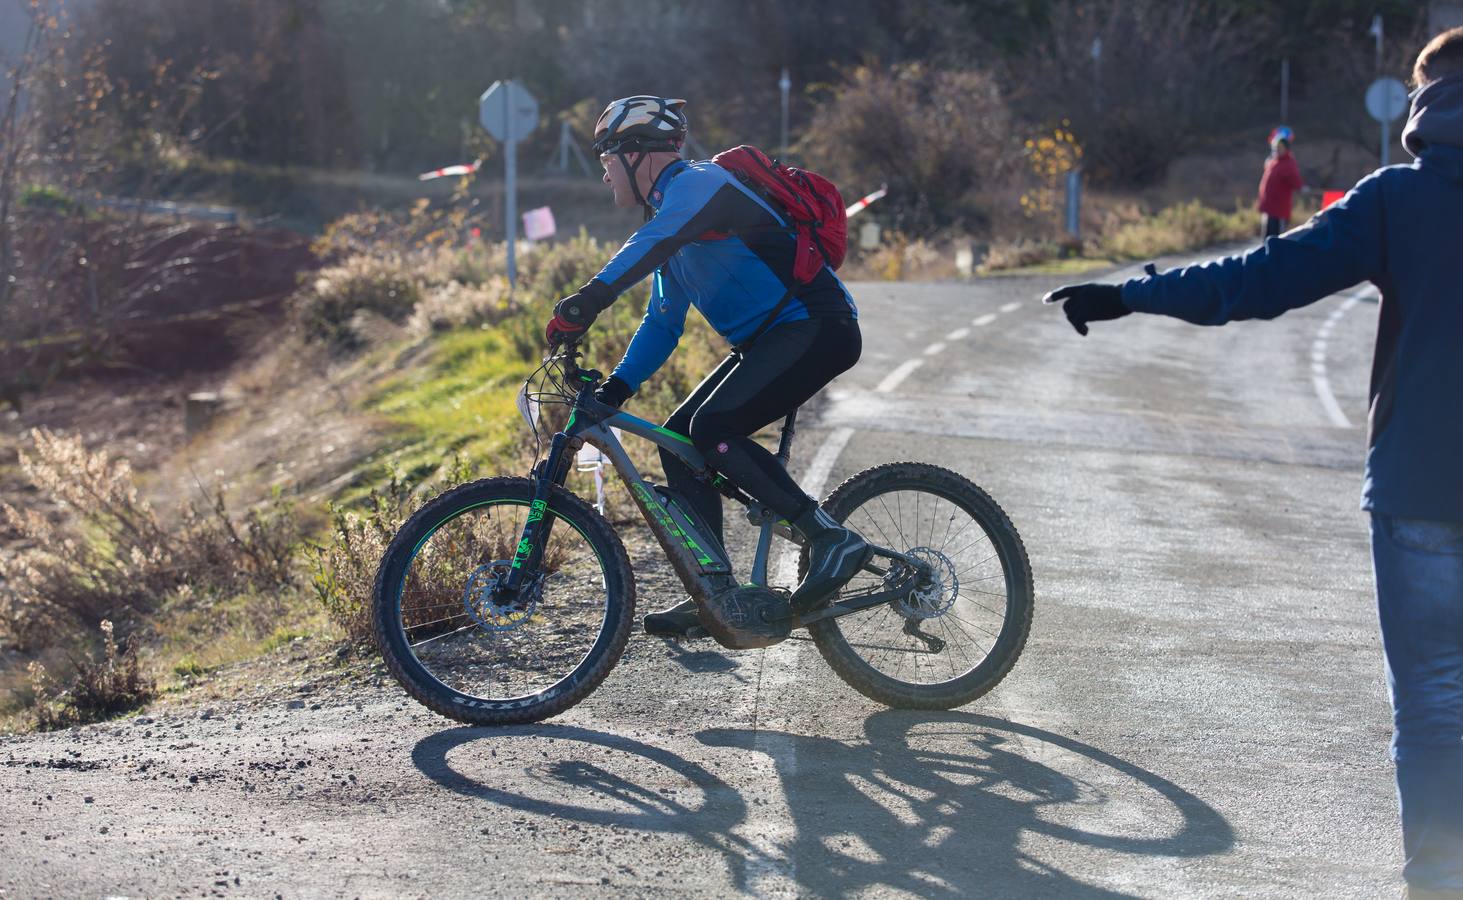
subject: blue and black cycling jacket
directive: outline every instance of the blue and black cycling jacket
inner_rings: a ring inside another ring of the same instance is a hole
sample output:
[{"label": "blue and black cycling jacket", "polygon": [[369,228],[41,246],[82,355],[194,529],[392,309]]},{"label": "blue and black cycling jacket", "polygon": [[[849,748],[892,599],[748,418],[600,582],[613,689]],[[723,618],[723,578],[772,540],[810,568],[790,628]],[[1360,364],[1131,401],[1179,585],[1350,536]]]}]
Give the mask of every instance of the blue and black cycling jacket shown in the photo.
[{"label": "blue and black cycling jacket", "polygon": [[602,308],[653,272],[652,288],[646,314],[613,374],[634,390],[663,365],[679,342],[689,305],[694,305],[720,335],[735,346],[753,337],[786,294],[793,293],[769,327],[810,318],[834,317],[857,318],[854,300],[837,276],[825,265],[809,284],[798,285],[792,275],[796,240],[778,213],[731,173],[710,161],[675,161],[659,175],[647,198],[655,213],[580,292]]}]

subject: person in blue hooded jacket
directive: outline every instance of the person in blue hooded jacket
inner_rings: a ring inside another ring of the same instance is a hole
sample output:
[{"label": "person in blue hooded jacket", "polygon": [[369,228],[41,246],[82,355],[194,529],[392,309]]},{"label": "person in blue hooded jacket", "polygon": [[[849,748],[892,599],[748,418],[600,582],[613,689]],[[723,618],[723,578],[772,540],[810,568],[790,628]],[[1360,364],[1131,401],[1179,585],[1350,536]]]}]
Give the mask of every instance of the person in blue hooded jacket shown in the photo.
[{"label": "person in blue hooded jacket", "polygon": [[[594,144],[617,207],[643,207],[647,219],[596,276],[574,294],[559,301],[544,333],[551,346],[580,335],[617,296],[649,276],[652,286],[647,310],[623,358],[596,394],[603,403],[621,406],[663,365],[680,341],[689,307],[694,306],[733,349],[666,421],[665,428],[689,437],[713,469],[784,518],[808,542],[810,565],[789,601],[801,613],[821,603],[859,571],[872,553],[864,540],[832,519],[799,487],[773,453],[750,436],[795,409],[858,361],[862,347],[856,307],[847,289],[826,264],[805,284],[793,276],[797,242],[783,214],[731,173],[710,161],[687,162],[679,154],[688,129],[681,100],[641,95],[612,101],[597,120]],[[722,529],[721,493],[671,453],[660,453],[670,487],[687,500],[720,541]],[[647,634],[680,637],[699,624],[694,601],[688,600],[644,618]]]},{"label": "person in blue hooded jacket", "polygon": [[1430,40],[1416,60],[1410,117],[1401,139],[1415,162],[1380,169],[1358,182],[1344,198],[1302,225],[1243,255],[1131,280],[1121,285],[1081,284],[1059,288],[1045,298],[1060,303],[1077,333],[1087,335],[1089,323],[1141,312],[1164,314],[1207,326],[1245,319],[1271,319],[1366,280],[1376,285],[1382,295],[1369,395],[1368,443],[1361,507],[1370,512],[1377,600],[1394,718],[1393,750],[1400,801],[1407,888],[1410,897],[1463,897],[1463,28],[1453,28]]}]

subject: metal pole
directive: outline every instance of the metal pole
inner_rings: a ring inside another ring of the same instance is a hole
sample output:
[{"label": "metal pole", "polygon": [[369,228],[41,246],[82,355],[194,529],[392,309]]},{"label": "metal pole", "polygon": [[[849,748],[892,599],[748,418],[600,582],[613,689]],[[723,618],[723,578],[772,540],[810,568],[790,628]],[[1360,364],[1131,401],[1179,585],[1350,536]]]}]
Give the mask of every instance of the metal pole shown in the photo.
[{"label": "metal pole", "polygon": [[1382,16],[1378,14],[1374,16],[1371,31],[1375,38],[1375,74],[1379,77],[1381,73],[1383,65],[1383,49],[1384,27]]},{"label": "metal pole", "polygon": [[788,71],[784,66],[778,83],[781,97],[781,109],[780,154],[785,158],[788,152],[789,109],[791,84]]},{"label": "metal pole", "polygon": [[[1376,77],[1380,78],[1383,66],[1383,50],[1384,28],[1382,16],[1378,13],[1373,19],[1372,32],[1375,37],[1376,52],[1375,59],[1375,67]],[[1380,164],[1383,168],[1389,164],[1389,149],[1390,125],[1384,118],[1381,124]]]},{"label": "metal pole", "polygon": [[1289,123],[1288,108],[1288,99],[1290,68],[1289,58],[1284,58],[1281,64],[1281,88],[1280,111],[1280,124],[1284,125]]},{"label": "metal pole", "polygon": [[1074,240],[1080,239],[1080,210],[1081,176],[1079,169],[1074,168],[1067,173],[1066,182],[1066,229],[1069,236]]},{"label": "metal pole", "polygon": [[514,132],[514,119],[510,105],[513,81],[506,82],[503,92],[504,116],[506,131],[504,144],[505,160],[505,185],[504,192],[506,259],[506,273],[511,286],[516,286],[516,260],[515,255],[516,233],[516,136]]},{"label": "metal pole", "polygon": [[1102,108],[1101,65],[1102,45],[1102,40],[1100,36],[1094,38],[1091,47],[1091,57],[1093,61],[1094,75],[1094,111],[1100,115]]}]

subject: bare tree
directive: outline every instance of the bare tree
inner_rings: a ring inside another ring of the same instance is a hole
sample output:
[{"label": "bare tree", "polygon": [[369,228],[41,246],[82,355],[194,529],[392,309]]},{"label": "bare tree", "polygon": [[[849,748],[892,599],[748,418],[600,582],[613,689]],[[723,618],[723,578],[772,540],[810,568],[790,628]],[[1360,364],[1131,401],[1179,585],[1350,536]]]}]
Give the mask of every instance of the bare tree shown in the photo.
[{"label": "bare tree", "polygon": [[888,69],[859,67],[848,72],[846,80],[821,101],[799,149],[803,156],[850,192],[849,200],[886,182],[891,188],[881,216],[894,219],[906,232],[918,233],[951,226],[973,226],[981,216],[979,194],[1013,172],[1020,159],[1020,146],[1015,140],[1011,114],[992,75],[977,70],[947,71],[911,64]]},{"label": "bare tree", "polygon": [[1254,91],[1256,38],[1233,12],[1202,0],[1061,0],[1050,10],[1048,39],[1011,78],[1012,103],[1050,121],[1068,120],[1084,149],[1086,170],[1098,182],[1147,183],[1162,177],[1172,157],[1243,118]]},{"label": "bare tree", "polygon": [[142,201],[122,209],[104,204],[103,191],[122,183],[134,197],[149,199],[178,156],[188,154],[187,139],[201,139],[206,128],[183,128],[183,122],[199,122],[199,100],[216,73],[199,65],[186,70],[144,51],[137,54],[148,62],[140,83],[114,80],[107,72],[112,48],[106,45],[77,46],[46,2],[31,4],[25,51],[8,69],[10,90],[0,123],[0,343],[0,400],[18,408],[26,394],[42,388],[63,372],[83,366],[136,364],[140,353],[127,351],[148,333],[156,339],[161,321],[183,321],[238,295],[233,283],[251,281],[244,254],[261,248],[234,228],[165,221],[148,216]]}]

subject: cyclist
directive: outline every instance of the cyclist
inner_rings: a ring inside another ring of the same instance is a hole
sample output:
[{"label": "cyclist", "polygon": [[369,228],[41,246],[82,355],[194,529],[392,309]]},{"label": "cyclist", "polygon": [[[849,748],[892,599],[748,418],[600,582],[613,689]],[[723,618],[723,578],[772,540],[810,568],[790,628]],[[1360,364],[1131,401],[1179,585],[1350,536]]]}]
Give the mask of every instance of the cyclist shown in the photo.
[{"label": "cyclist", "polygon": [[[619,407],[666,362],[681,337],[688,308],[693,305],[733,349],[666,421],[665,428],[688,436],[713,469],[787,520],[810,545],[810,569],[790,600],[799,613],[817,606],[857,573],[871,554],[867,543],[823,512],[770,452],[749,436],[800,406],[859,359],[862,347],[856,307],[846,288],[826,264],[811,281],[800,285],[792,275],[796,242],[783,213],[712,161],[684,161],[679,153],[688,129],[683,100],[633,95],[611,102],[597,121],[593,144],[617,207],[643,207],[647,219],[594,278],[556,305],[545,335],[551,346],[582,334],[616,297],[649,275],[652,279],[648,308],[623,357],[596,395],[603,402]],[[661,452],[669,487],[687,500],[720,541],[722,535],[721,493],[672,454]],[[643,619],[646,633],[680,637],[699,623],[694,602],[690,599]]]}]

